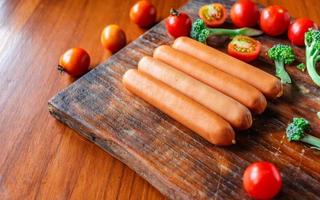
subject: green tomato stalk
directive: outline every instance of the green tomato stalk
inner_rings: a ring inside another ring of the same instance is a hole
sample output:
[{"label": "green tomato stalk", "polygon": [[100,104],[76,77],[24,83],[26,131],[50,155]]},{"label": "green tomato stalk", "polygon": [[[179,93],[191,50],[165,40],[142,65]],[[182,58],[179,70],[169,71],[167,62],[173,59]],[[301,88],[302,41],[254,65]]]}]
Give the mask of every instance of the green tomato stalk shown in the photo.
[{"label": "green tomato stalk", "polygon": [[320,77],[316,69],[317,63],[320,62],[320,30],[312,29],[309,30],[309,31],[305,33],[306,56],[306,64],[308,73],[313,81],[316,85],[320,86]]},{"label": "green tomato stalk", "polygon": [[299,63],[301,64],[297,65],[297,67],[300,71],[304,72],[306,68],[306,67],[304,63]]},{"label": "green tomato stalk", "polygon": [[306,133],[310,132],[310,124],[306,119],[302,118],[293,118],[293,122],[289,124],[286,130],[286,135],[289,141],[300,141],[309,144],[313,146],[313,148],[320,149],[320,139]]},{"label": "green tomato stalk", "polygon": [[208,37],[213,36],[223,36],[234,37],[238,35],[253,36],[258,36],[262,34],[263,34],[263,32],[259,30],[250,28],[230,29],[216,28],[207,28],[204,21],[202,19],[198,19],[193,23],[190,35],[192,38],[198,40],[199,42],[206,43]]},{"label": "green tomato stalk", "polygon": [[291,47],[287,45],[281,44],[277,44],[268,50],[268,55],[272,61],[273,60],[275,62],[276,72],[276,76],[280,78],[282,83],[286,84],[292,82],[290,77],[288,73],[286,71],[284,66],[286,65],[284,64],[290,64],[295,60],[295,56],[293,51]]}]

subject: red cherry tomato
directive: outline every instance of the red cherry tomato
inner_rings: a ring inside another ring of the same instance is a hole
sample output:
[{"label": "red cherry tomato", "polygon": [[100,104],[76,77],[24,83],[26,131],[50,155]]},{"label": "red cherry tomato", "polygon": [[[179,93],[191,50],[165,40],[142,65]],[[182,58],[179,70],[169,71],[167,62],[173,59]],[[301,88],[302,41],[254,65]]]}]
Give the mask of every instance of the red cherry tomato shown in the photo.
[{"label": "red cherry tomato", "polygon": [[258,56],[260,52],[261,47],[261,43],[258,41],[250,37],[246,36],[237,36],[232,39],[228,46],[228,54],[243,61],[248,62],[255,60]]},{"label": "red cherry tomato", "polygon": [[131,8],[130,13],[130,19],[136,24],[140,27],[145,28],[150,26],[154,24],[156,20],[156,9],[152,3],[146,0],[143,0],[138,2]]},{"label": "red cherry tomato", "polygon": [[126,45],[126,36],[124,32],[118,25],[112,24],[104,28],[101,35],[101,42],[104,47],[114,53],[121,49],[122,48]]},{"label": "red cherry tomato", "polygon": [[243,184],[244,188],[248,194],[252,197],[256,199],[272,199],[280,190],[282,186],[282,179],[280,174],[278,170],[272,163],[266,162],[256,162],[247,167],[247,168],[244,173],[243,178]]},{"label": "red cherry tomato", "polygon": [[169,34],[175,38],[182,36],[189,36],[190,30],[191,30],[192,22],[189,16],[185,13],[180,13],[177,11],[171,8],[170,15],[166,20],[166,28]]},{"label": "red cherry tomato", "polygon": [[214,4],[205,5],[200,8],[198,13],[200,18],[205,22],[207,26],[211,27],[215,27],[219,26],[225,22],[227,17],[227,13],[226,9],[222,4],[218,3],[212,3]]},{"label": "red cherry tomato", "polygon": [[258,22],[260,15],[260,13],[257,5],[251,0],[239,0],[233,5],[230,12],[231,12],[230,16],[234,25],[238,27],[250,27],[255,26]]},{"label": "red cherry tomato", "polygon": [[288,27],[290,23],[290,16],[288,12],[285,8],[282,7],[277,5],[273,5],[266,8],[262,10],[260,18],[260,26],[263,31],[267,34],[271,36],[277,36],[282,34],[286,32]]},{"label": "red cherry tomato", "polygon": [[67,72],[70,76],[78,77],[84,74],[88,71],[90,64],[90,57],[89,55],[84,49],[80,48],[73,48],[68,50],[60,57],[58,69],[61,71]]},{"label": "red cherry tomato", "polygon": [[299,46],[304,46],[304,35],[308,30],[309,28],[314,27],[315,27],[315,23],[311,20],[307,18],[301,18],[296,20],[289,26],[288,33],[288,37],[292,44]]}]

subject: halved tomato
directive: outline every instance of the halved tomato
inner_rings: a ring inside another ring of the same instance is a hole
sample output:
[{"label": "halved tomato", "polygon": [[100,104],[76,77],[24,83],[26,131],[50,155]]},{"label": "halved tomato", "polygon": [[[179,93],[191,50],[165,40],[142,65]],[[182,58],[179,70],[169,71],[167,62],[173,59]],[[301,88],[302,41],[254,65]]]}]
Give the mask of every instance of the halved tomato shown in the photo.
[{"label": "halved tomato", "polygon": [[261,43],[258,41],[250,37],[246,36],[237,36],[232,39],[228,46],[228,54],[243,61],[248,62],[255,60],[258,56],[260,52],[261,48]]},{"label": "halved tomato", "polygon": [[214,4],[210,4],[202,6],[199,10],[199,17],[205,22],[207,26],[211,27],[215,27],[219,26],[225,22],[227,17],[227,13],[226,9],[222,4],[218,3],[212,3]]}]

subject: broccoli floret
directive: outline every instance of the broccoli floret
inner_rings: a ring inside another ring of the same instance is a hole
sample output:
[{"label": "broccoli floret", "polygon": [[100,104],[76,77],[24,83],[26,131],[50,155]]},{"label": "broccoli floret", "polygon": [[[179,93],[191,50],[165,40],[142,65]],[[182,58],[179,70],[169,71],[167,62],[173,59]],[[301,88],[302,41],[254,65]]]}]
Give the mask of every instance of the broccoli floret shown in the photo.
[{"label": "broccoli floret", "polygon": [[306,67],[304,63],[299,63],[301,64],[297,65],[297,68],[302,71],[304,72],[306,68]]},{"label": "broccoli floret", "polygon": [[201,31],[206,29],[206,26],[204,21],[200,19],[198,19],[192,24],[191,33],[190,31],[190,36],[195,39],[198,40],[198,37],[201,32]]},{"label": "broccoli floret", "polygon": [[310,123],[306,120],[303,118],[293,118],[293,122],[289,124],[286,130],[287,137],[289,141],[299,141],[303,136],[304,138],[305,132],[309,132],[310,128]]},{"label": "broccoli floret", "polygon": [[286,131],[286,135],[289,141],[301,141],[309,144],[317,148],[320,148],[320,139],[315,137],[308,134],[306,133],[309,133],[311,129],[310,128],[310,124],[306,119],[302,118],[293,118],[293,122],[288,125]]},{"label": "broccoli floret", "polygon": [[199,33],[198,37],[198,41],[204,43],[206,43],[207,38],[210,36],[210,31],[208,29],[204,29]]},{"label": "broccoli floret", "polygon": [[282,83],[291,83],[291,79],[289,75],[286,71],[284,65],[286,64],[290,64],[295,60],[295,56],[293,51],[291,47],[287,45],[281,44],[277,44],[268,50],[268,56],[275,62],[276,72],[276,76],[280,78]]},{"label": "broccoli floret", "polygon": [[250,28],[231,29],[215,28],[207,28],[204,21],[201,19],[197,19],[192,25],[190,35],[192,38],[197,40],[203,43],[206,43],[207,38],[213,35],[220,36],[226,36],[233,37],[238,35],[253,36],[258,36],[262,34],[263,33],[262,31]]},{"label": "broccoli floret", "polygon": [[305,33],[306,56],[306,64],[308,73],[313,81],[315,81],[313,82],[319,86],[320,86],[320,77],[318,73],[317,74],[316,66],[319,61],[320,63],[320,30],[312,29],[309,30],[309,31]]}]

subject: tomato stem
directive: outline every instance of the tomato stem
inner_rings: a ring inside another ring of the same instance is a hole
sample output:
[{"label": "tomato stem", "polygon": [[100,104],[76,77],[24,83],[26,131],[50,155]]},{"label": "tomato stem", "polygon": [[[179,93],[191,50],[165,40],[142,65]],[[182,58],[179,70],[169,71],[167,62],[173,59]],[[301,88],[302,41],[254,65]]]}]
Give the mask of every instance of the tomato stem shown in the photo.
[{"label": "tomato stem", "polygon": [[170,11],[170,15],[173,16],[179,16],[180,14],[178,11],[173,8],[171,8]]},{"label": "tomato stem", "polygon": [[63,67],[64,66],[58,65],[57,68],[60,73],[63,73],[65,71]]}]

